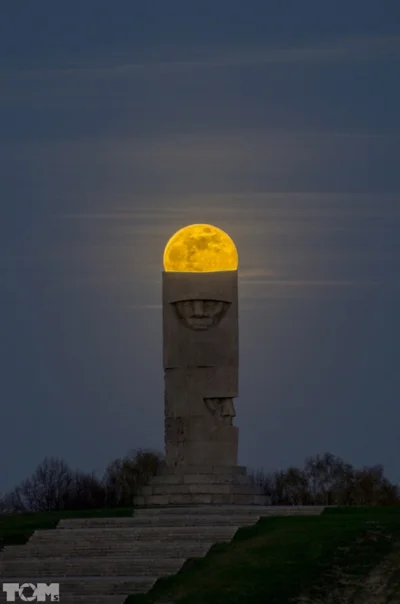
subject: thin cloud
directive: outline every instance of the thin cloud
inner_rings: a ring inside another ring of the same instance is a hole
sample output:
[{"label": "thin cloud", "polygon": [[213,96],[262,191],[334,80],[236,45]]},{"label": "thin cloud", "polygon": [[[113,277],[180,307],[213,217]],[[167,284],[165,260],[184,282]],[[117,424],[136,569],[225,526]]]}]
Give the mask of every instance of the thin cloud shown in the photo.
[{"label": "thin cloud", "polygon": [[[307,299],[330,298],[333,296],[356,298],[364,299],[366,289],[376,289],[379,287],[387,285],[387,282],[375,280],[346,280],[322,279],[318,280],[300,279],[295,279],[291,280],[271,280],[249,281],[244,282],[244,287],[239,287],[240,298],[244,301],[244,308],[255,305],[269,299]],[[258,286],[253,289],[253,285]]]},{"label": "thin cloud", "polygon": [[216,51],[214,55],[203,58],[186,60],[172,59],[165,61],[154,61],[132,62],[126,57],[120,57],[111,62],[87,64],[41,69],[19,69],[14,72],[21,76],[36,77],[74,77],[82,75],[96,78],[110,76],[120,76],[177,74],[194,71],[255,65],[282,64],[300,64],[345,61],[365,61],[371,59],[400,59],[400,36],[361,36],[330,41],[325,44],[306,47],[272,48],[251,49],[234,52],[228,50],[224,52]]},{"label": "thin cloud", "polygon": [[244,279],[247,280],[251,280],[257,277],[259,278],[262,277],[268,277],[275,276],[275,275],[274,271],[267,269],[254,268],[240,269],[239,267],[239,277]]},{"label": "thin cloud", "polygon": [[266,285],[284,287],[364,287],[377,286],[381,284],[381,281],[372,281],[340,280],[329,280],[324,279],[318,280],[274,280],[266,279],[264,280],[252,280],[250,285],[259,285],[264,286]]},{"label": "thin cloud", "polygon": [[[251,191],[219,193],[187,194],[170,197],[163,193],[155,196],[148,194],[145,200],[148,207],[139,206],[134,210],[124,208],[127,204],[133,202],[129,196],[121,202],[121,210],[106,212],[65,212],[52,214],[55,220],[110,221],[122,222],[133,221],[150,221],[152,226],[155,222],[176,222],[178,215],[171,218],[171,214],[186,216],[202,208],[202,213],[209,215],[220,215],[224,219],[226,214],[240,217],[240,221],[249,216],[249,204],[251,208],[250,219],[254,223],[254,216],[261,217],[266,214],[275,216],[290,211],[290,217],[302,214],[324,217],[343,213],[360,216],[360,208],[370,216],[377,212],[381,215],[381,203],[386,204],[386,213],[390,207],[392,216],[399,216],[399,210],[395,205],[399,196],[395,193],[380,193],[378,206],[376,193],[363,192],[309,191],[266,191]],[[181,204],[179,208],[169,204]]]},{"label": "thin cloud", "polygon": [[146,309],[144,310],[150,309],[152,310],[157,309],[161,309],[162,307],[161,303],[156,305],[154,304],[152,305],[128,305],[123,308],[134,310],[141,310]]}]

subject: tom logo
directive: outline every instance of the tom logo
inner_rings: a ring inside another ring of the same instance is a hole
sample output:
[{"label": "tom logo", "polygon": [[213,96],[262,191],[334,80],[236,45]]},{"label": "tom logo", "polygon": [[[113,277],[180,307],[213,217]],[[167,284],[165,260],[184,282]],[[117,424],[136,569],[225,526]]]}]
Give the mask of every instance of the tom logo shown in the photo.
[{"label": "tom logo", "polygon": [[17,583],[3,583],[3,590],[6,594],[6,602],[16,602],[20,601],[27,602],[44,602],[48,601],[55,602],[60,602],[59,589],[59,583],[52,583],[48,584],[42,583],[35,585],[31,583],[25,583],[21,584]]}]

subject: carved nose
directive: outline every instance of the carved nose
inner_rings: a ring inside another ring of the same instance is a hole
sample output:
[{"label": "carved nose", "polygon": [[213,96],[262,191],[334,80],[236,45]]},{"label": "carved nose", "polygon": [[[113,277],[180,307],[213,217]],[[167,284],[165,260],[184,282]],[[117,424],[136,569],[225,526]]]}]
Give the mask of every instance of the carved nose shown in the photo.
[{"label": "carved nose", "polygon": [[228,416],[235,417],[236,415],[234,405],[232,399],[225,399],[223,402],[223,409],[222,414],[226,416]]},{"label": "carved nose", "polygon": [[196,317],[202,317],[204,314],[203,303],[204,302],[200,300],[196,300],[195,302],[194,300],[193,315]]}]

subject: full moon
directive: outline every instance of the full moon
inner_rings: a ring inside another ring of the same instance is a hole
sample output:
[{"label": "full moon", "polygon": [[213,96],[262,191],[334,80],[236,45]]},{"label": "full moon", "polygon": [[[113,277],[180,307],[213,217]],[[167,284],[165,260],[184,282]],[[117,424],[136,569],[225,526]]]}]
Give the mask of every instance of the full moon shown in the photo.
[{"label": "full moon", "polygon": [[172,272],[211,272],[236,270],[238,266],[238,253],[235,244],[228,234],[218,227],[208,224],[194,224],[185,227],[176,232],[170,239],[165,247],[163,261],[165,271]]}]

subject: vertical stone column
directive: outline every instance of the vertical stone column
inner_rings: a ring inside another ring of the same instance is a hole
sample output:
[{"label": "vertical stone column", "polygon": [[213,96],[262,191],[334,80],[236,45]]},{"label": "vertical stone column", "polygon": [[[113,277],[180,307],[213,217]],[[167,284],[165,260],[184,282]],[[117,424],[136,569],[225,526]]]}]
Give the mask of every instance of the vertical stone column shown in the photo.
[{"label": "vertical stone column", "polygon": [[209,466],[236,466],[238,462],[238,428],[233,425],[235,412],[233,399],[238,396],[238,275],[237,270],[214,272],[163,272],[163,360],[165,380],[165,446],[166,462],[169,467],[202,465]]}]

